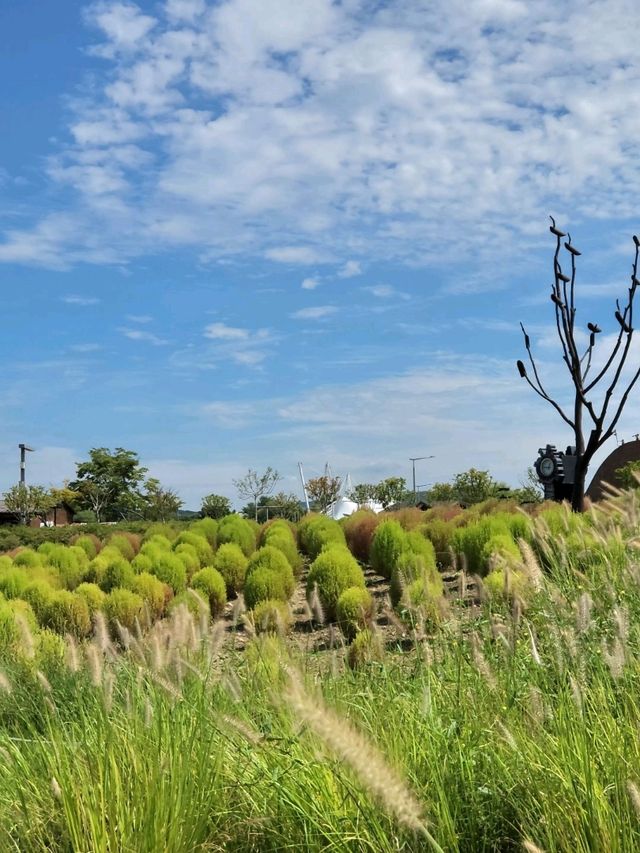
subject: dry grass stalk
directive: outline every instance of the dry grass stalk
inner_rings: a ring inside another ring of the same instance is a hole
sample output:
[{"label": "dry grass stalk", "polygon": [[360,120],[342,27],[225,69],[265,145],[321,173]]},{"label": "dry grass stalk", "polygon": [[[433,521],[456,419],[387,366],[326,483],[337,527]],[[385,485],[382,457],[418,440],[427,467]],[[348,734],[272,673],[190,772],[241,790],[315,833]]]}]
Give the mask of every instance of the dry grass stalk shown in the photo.
[{"label": "dry grass stalk", "polygon": [[617,680],[622,676],[625,664],[625,649],[620,639],[616,636],[610,648],[603,639],[602,650],[603,657],[608,667],[612,677]]},{"label": "dry grass stalk", "polygon": [[314,585],[309,602],[313,614],[313,618],[316,623],[321,624],[325,624],[325,615],[318,591],[317,584]]},{"label": "dry grass stalk", "polygon": [[12,686],[9,680],[5,674],[0,670],[0,691],[8,694],[12,694]]},{"label": "dry grass stalk", "polygon": [[627,780],[627,789],[628,795],[637,817],[640,819],[640,791],[637,785],[631,780]]},{"label": "dry grass stalk", "polygon": [[99,647],[94,643],[90,643],[86,648],[86,653],[91,682],[96,688],[102,685],[103,664],[103,654]]},{"label": "dry grass stalk", "polygon": [[45,693],[51,693],[52,689],[51,684],[42,671],[38,670],[36,674],[38,681],[41,687]]},{"label": "dry grass stalk", "polygon": [[77,644],[72,635],[67,634],[65,638],[66,643],[65,654],[65,660],[67,668],[73,673],[77,673],[80,668],[80,664]]},{"label": "dry grass stalk", "polygon": [[576,607],[576,627],[579,633],[583,634],[588,631],[592,624],[591,616],[593,607],[593,601],[590,594],[587,592],[583,592],[579,598]]},{"label": "dry grass stalk", "polygon": [[473,633],[470,637],[473,661],[477,669],[491,689],[497,689],[497,682],[489,664],[481,651],[480,644],[477,634]]},{"label": "dry grass stalk", "polygon": [[369,793],[397,818],[400,823],[414,831],[428,834],[422,814],[422,807],[403,779],[388,763],[376,747],[346,720],[327,707],[319,697],[312,697],[306,692],[298,675],[290,672],[289,684],[283,696],[298,719],[307,724],[316,735],[348,766],[353,770]]},{"label": "dry grass stalk", "polygon": [[523,567],[526,575],[532,587],[535,591],[539,591],[542,587],[544,583],[544,574],[532,548],[524,539],[519,539],[518,543],[523,559]]},{"label": "dry grass stalk", "polygon": [[527,853],[545,853],[542,849],[526,838],[523,842],[523,850]]},{"label": "dry grass stalk", "polygon": [[58,782],[56,778],[52,776],[51,781],[51,791],[52,795],[56,800],[61,801],[62,799],[62,791]]},{"label": "dry grass stalk", "polygon": [[22,614],[18,613],[14,618],[20,634],[20,640],[22,653],[27,659],[32,660],[35,656],[35,642],[30,628],[26,620]]},{"label": "dry grass stalk", "polygon": [[536,643],[534,634],[530,624],[527,621],[527,628],[530,640],[530,644],[532,657],[535,663],[539,666],[543,666],[543,663],[539,654]]}]

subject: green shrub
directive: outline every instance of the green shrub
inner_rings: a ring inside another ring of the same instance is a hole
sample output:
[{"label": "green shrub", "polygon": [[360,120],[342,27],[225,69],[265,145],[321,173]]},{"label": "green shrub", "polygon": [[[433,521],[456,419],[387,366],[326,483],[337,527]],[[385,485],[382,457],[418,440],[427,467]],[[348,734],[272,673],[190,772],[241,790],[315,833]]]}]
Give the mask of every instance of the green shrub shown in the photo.
[{"label": "green shrub", "polygon": [[197,552],[194,546],[186,543],[182,543],[176,547],[175,552],[174,552],[184,564],[188,577],[190,577],[200,569],[200,560]]},{"label": "green shrub", "polygon": [[6,555],[0,555],[0,573],[7,569],[12,568],[14,564],[12,558]]},{"label": "green shrub", "polygon": [[349,587],[342,592],[338,600],[336,608],[337,621],[343,633],[348,641],[352,641],[358,632],[365,629],[372,622],[374,607],[372,597],[366,588],[360,587]]},{"label": "green shrub", "polygon": [[143,544],[153,539],[160,538],[164,539],[167,543],[167,547],[170,547],[173,540],[177,534],[176,528],[169,524],[165,523],[155,523],[148,527],[143,536]]},{"label": "green shrub", "polygon": [[386,578],[391,578],[395,567],[400,556],[408,547],[407,535],[401,525],[395,519],[381,522],[376,529],[373,537],[370,555],[370,562],[373,569]]},{"label": "green shrub", "polygon": [[188,530],[193,533],[200,536],[204,536],[213,550],[217,545],[217,541],[218,523],[214,518],[207,517],[190,524]]},{"label": "green shrub", "polygon": [[146,553],[151,550],[156,550],[169,551],[172,547],[172,542],[165,536],[160,534],[156,534],[148,538],[145,538],[144,543],[140,549],[140,553]]},{"label": "green shrub", "polygon": [[444,566],[449,566],[451,562],[450,544],[455,528],[451,521],[446,521],[439,518],[435,518],[420,527],[424,534],[433,543],[437,561]]},{"label": "green shrub", "polygon": [[208,602],[206,598],[200,591],[190,589],[172,598],[168,605],[168,612],[171,614],[177,609],[182,606],[186,607],[193,617],[197,619],[204,615],[209,616]]},{"label": "green shrub", "polygon": [[74,541],[74,544],[84,550],[89,560],[91,560],[96,557],[101,547],[100,541],[96,536],[89,534],[78,536]]},{"label": "green shrub", "polygon": [[227,543],[220,545],[214,559],[213,565],[220,573],[225,581],[228,597],[235,595],[243,589],[244,585],[248,561],[240,546],[234,543]]},{"label": "green shrub", "polygon": [[347,661],[350,669],[357,670],[371,663],[382,661],[384,654],[384,649],[381,641],[378,635],[369,629],[365,629],[357,633],[347,652]]},{"label": "green shrub", "polygon": [[330,621],[335,620],[337,602],[343,591],[350,587],[365,587],[365,582],[363,572],[358,563],[345,546],[335,545],[327,548],[320,553],[311,565],[307,579],[307,594],[310,598],[316,587],[326,618]]},{"label": "green shrub", "polygon": [[363,563],[368,561],[374,532],[383,519],[382,517],[371,510],[365,509],[359,509],[350,516],[345,518],[341,522],[349,549],[356,558]]},{"label": "green shrub", "polygon": [[107,543],[108,547],[115,547],[120,552],[121,556],[129,562],[133,560],[136,555],[137,551],[130,538],[121,533],[117,533],[110,537]]},{"label": "green shrub", "polygon": [[442,606],[444,602],[442,595],[442,582],[439,578],[439,583],[424,575],[409,583],[406,589],[403,600],[413,612],[411,622],[418,616],[424,622],[432,627],[437,626],[442,620]]},{"label": "green shrub", "polygon": [[208,567],[196,572],[191,579],[191,587],[202,594],[208,600],[211,616],[216,619],[223,611],[226,604],[226,585],[222,576],[219,571],[212,567]]},{"label": "green shrub", "polygon": [[256,569],[246,580],[244,590],[244,597],[248,609],[254,609],[258,603],[271,599],[287,602],[289,595],[286,586],[286,578],[280,573],[263,567]]},{"label": "green shrub", "polygon": [[14,565],[29,568],[39,567],[43,565],[43,556],[29,548],[24,548],[17,553],[13,559]]},{"label": "green shrub", "polygon": [[46,552],[46,562],[59,570],[60,576],[66,588],[72,590],[82,581],[89,568],[89,561],[83,549],[76,546],[72,546],[68,547],[60,544],[54,544]]},{"label": "green shrub", "polygon": [[174,541],[172,547],[174,551],[181,544],[189,544],[194,548],[198,556],[200,566],[210,565],[214,557],[213,549],[205,537],[188,531],[180,534]]},{"label": "green shrub", "polygon": [[141,552],[135,557],[131,563],[131,565],[134,571],[139,574],[145,572],[149,572],[152,570],[153,562],[149,555]]},{"label": "green shrub", "polygon": [[424,564],[425,568],[435,571],[437,567],[435,549],[431,541],[416,529],[406,534],[406,539],[409,551],[415,555],[421,557]]},{"label": "green shrub", "polygon": [[287,592],[287,597],[291,596],[295,588],[295,581],[292,568],[285,555],[279,550],[272,546],[266,545],[254,553],[248,561],[245,584],[248,580],[253,572],[259,569],[267,569],[281,575]]},{"label": "green shrub", "polygon": [[151,573],[157,577],[164,583],[170,586],[176,595],[186,590],[187,576],[184,564],[176,554],[171,552],[159,554],[153,563]]},{"label": "green shrub", "polygon": [[138,595],[146,602],[150,615],[154,619],[158,619],[163,614],[167,600],[165,584],[156,576],[147,572],[143,572],[134,576],[131,581],[130,590]]},{"label": "green shrub", "polygon": [[250,613],[250,619],[256,633],[268,633],[284,635],[291,629],[293,622],[291,611],[288,605],[281,601],[272,599],[260,601]]},{"label": "green shrub", "polygon": [[232,543],[238,545],[242,550],[245,556],[249,557],[255,551],[256,545],[256,537],[254,529],[247,520],[238,515],[234,514],[225,517],[220,520],[218,524],[217,538],[218,546],[225,544]]},{"label": "green shrub", "polygon": [[487,542],[495,535],[504,534],[510,537],[509,527],[502,518],[494,518],[486,515],[477,521],[456,529],[451,542],[453,550],[456,554],[464,558],[465,568],[469,573],[481,575],[486,573],[486,565],[483,554],[483,550]]},{"label": "green shrub", "polygon": [[390,584],[390,598],[394,607],[400,603],[408,586],[418,579],[425,578],[429,585],[430,591],[439,596],[443,593],[443,584],[441,576],[438,572],[433,559],[426,561],[424,557],[409,551],[405,551],[400,556],[394,569]]},{"label": "green shrub", "polygon": [[84,599],[88,607],[91,618],[95,612],[102,609],[107,594],[95,583],[84,582],[76,588],[75,593]]},{"label": "green shrub", "polygon": [[0,591],[7,599],[11,599],[21,597],[24,590],[31,580],[29,572],[25,568],[15,567],[12,566],[0,572]]},{"label": "green shrub", "polygon": [[14,611],[6,600],[0,600],[0,659],[12,659],[21,652],[21,632],[18,624],[16,620]]},{"label": "green shrub", "polygon": [[511,570],[508,567],[491,570],[483,580],[483,586],[486,593],[492,598],[507,601],[517,595],[520,599],[525,599],[528,591],[527,586],[527,580],[524,574],[520,572]]},{"label": "green shrub", "polygon": [[519,547],[514,541],[509,534],[499,533],[492,536],[484,545],[482,551],[482,561],[483,575],[494,569],[506,566],[513,570],[522,563],[522,559]]},{"label": "green shrub", "polygon": [[116,630],[118,623],[129,630],[133,630],[137,620],[142,619],[144,608],[144,602],[141,596],[127,589],[115,588],[107,595],[103,605],[103,611],[108,623],[112,630]]},{"label": "green shrub", "polygon": [[68,634],[80,638],[87,636],[91,628],[91,620],[88,606],[86,601],[82,596],[67,590],[59,590],[52,593],[45,612],[44,626],[62,635]]},{"label": "green shrub", "polygon": [[41,580],[36,580],[29,583],[24,589],[20,597],[30,604],[35,614],[39,624],[44,624],[46,620],[47,609],[54,590],[49,584]]},{"label": "green shrub", "polygon": [[38,631],[36,639],[36,655],[35,662],[38,669],[49,674],[63,672],[66,666],[66,645],[64,639],[56,633],[48,629],[42,629]]},{"label": "green shrub", "polygon": [[295,573],[298,575],[302,567],[302,558],[298,551],[295,539],[288,525],[277,525],[274,523],[266,532],[263,538],[264,546],[268,546],[276,548],[284,554]]},{"label": "green shrub", "polygon": [[113,589],[121,587],[125,588],[129,588],[135,575],[133,568],[127,560],[121,556],[117,558],[109,559],[100,581],[99,585],[104,592],[108,593]]},{"label": "green shrub", "polygon": [[346,541],[343,529],[337,521],[322,515],[308,515],[301,522],[298,528],[298,536],[301,550],[313,560],[318,556],[324,547],[335,544],[346,546]]}]

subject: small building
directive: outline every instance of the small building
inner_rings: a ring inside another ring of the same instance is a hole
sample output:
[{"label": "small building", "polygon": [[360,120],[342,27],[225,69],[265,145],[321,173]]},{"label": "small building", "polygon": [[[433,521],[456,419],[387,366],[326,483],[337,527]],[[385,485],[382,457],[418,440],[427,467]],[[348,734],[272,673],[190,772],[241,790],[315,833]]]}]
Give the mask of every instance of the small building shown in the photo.
[{"label": "small building", "polygon": [[[33,517],[29,523],[29,526],[38,528],[41,527],[51,527],[64,526],[73,523],[74,512],[71,506],[63,502],[48,512],[45,523],[38,517]],[[0,525],[15,525],[19,524],[19,518],[7,508],[5,501],[0,500]]]}]

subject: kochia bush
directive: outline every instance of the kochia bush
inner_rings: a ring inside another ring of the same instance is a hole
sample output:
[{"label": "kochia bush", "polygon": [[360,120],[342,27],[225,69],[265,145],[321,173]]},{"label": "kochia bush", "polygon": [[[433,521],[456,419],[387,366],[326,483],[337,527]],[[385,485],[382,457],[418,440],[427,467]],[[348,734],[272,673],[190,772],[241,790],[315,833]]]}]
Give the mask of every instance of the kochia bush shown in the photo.
[{"label": "kochia bush", "polygon": [[107,620],[113,631],[117,628],[118,623],[129,630],[133,630],[135,626],[136,620],[141,620],[144,609],[144,602],[141,596],[134,593],[127,589],[116,588],[112,590],[106,598],[103,607],[103,611]]},{"label": "kochia bush", "polygon": [[193,533],[189,531],[187,531],[180,534],[174,541],[172,546],[174,551],[181,544],[188,544],[194,547],[199,559],[201,566],[211,565],[214,556],[212,547],[204,536]]},{"label": "kochia bush", "polygon": [[187,574],[184,564],[176,554],[171,552],[159,553],[153,562],[151,573],[157,577],[164,583],[169,585],[177,595],[186,589],[187,579]]},{"label": "kochia bush", "polygon": [[302,558],[298,551],[295,538],[288,524],[282,521],[274,521],[267,529],[262,536],[262,540],[263,546],[271,546],[276,548],[284,554],[289,562],[294,572],[298,573],[302,566]]},{"label": "kochia bush", "polygon": [[149,611],[149,615],[154,619],[158,619],[163,614],[167,597],[167,587],[159,578],[147,572],[143,572],[132,577],[129,589],[138,595],[143,599],[147,606]]},{"label": "kochia bush", "polygon": [[205,537],[209,543],[212,549],[215,549],[217,544],[217,538],[218,524],[216,520],[210,517],[206,517],[195,522],[189,526],[189,532]]},{"label": "kochia bush", "polygon": [[255,569],[246,580],[244,590],[244,596],[246,604],[249,609],[254,609],[259,602],[273,599],[286,602],[289,597],[285,578],[282,573],[263,567]]},{"label": "kochia bush", "polygon": [[255,551],[256,545],[256,537],[253,529],[246,519],[236,514],[223,517],[218,524],[217,539],[219,545],[229,543],[233,543],[239,546],[242,550],[244,554],[248,557]]},{"label": "kochia bush", "polygon": [[91,618],[95,612],[102,609],[104,602],[106,598],[106,594],[97,584],[84,582],[75,589],[75,594],[83,598],[87,604]]},{"label": "kochia bush", "polygon": [[80,638],[87,636],[91,628],[91,621],[89,609],[86,601],[82,596],[67,590],[60,590],[52,593],[45,612],[44,625],[59,634],[67,634]]},{"label": "kochia bush", "polygon": [[292,617],[290,609],[286,603],[278,600],[266,600],[258,603],[250,615],[254,629],[258,634],[262,633],[283,634],[287,633],[290,629],[292,624]]},{"label": "kochia bush", "polygon": [[33,568],[43,566],[43,556],[29,548],[24,548],[17,553],[13,559],[14,564],[17,566],[22,566],[28,568]]},{"label": "kochia bush", "polygon": [[358,587],[350,587],[343,591],[338,600],[336,610],[338,624],[347,640],[352,641],[358,632],[365,629],[371,622],[373,617],[373,599],[366,588]]},{"label": "kochia bush", "polygon": [[213,561],[213,565],[220,573],[225,581],[228,597],[232,597],[242,590],[244,586],[248,560],[239,545],[231,542],[220,545]]},{"label": "kochia bush", "polygon": [[370,562],[373,569],[386,578],[391,578],[395,567],[400,556],[408,547],[407,535],[399,522],[392,520],[382,522],[376,529],[371,544]]},{"label": "kochia bush", "polygon": [[223,578],[219,571],[212,567],[207,567],[194,574],[191,580],[191,587],[202,594],[209,604],[210,613],[213,618],[217,618],[223,611],[226,604],[226,586]]},{"label": "kochia bush", "polygon": [[342,528],[337,521],[322,515],[309,515],[302,520],[298,529],[298,536],[301,548],[311,559],[315,559],[324,547],[334,544],[346,546],[346,539]]},{"label": "kochia bush", "polygon": [[254,553],[248,562],[245,582],[246,584],[253,573],[259,569],[267,569],[276,573],[282,577],[288,597],[293,593],[295,586],[295,581],[292,568],[285,555],[279,550],[272,546],[266,545]]},{"label": "kochia bush", "polygon": [[307,579],[307,594],[310,598],[316,588],[326,617],[330,621],[335,620],[337,603],[339,598],[343,591],[350,587],[365,587],[365,580],[362,570],[357,562],[345,546],[334,545],[326,548],[319,554],[311,565]]}]

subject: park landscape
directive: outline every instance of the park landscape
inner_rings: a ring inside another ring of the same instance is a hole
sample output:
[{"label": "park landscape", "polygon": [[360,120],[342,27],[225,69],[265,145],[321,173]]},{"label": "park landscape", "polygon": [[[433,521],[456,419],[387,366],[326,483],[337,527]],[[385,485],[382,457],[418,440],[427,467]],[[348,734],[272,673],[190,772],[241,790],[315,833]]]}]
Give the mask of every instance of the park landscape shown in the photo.
[{"label": "park landscape", "polygon": [[638,660],[640,589],[638,492],[633,487],[580,514],[553,502],[526,505],[493,498],[466,507],[444,502],[425,512],[411,507],[377,514],[364,509],[339,522],[313,512],[296,524],[281,518],[260,525],[236,514],[187,523],[94,525],[92,529],[30,530],[32,547],[19,546],[0,557],[0,827],[4,849],[120,851],[191,850],[633,850],[640,835]]}]

